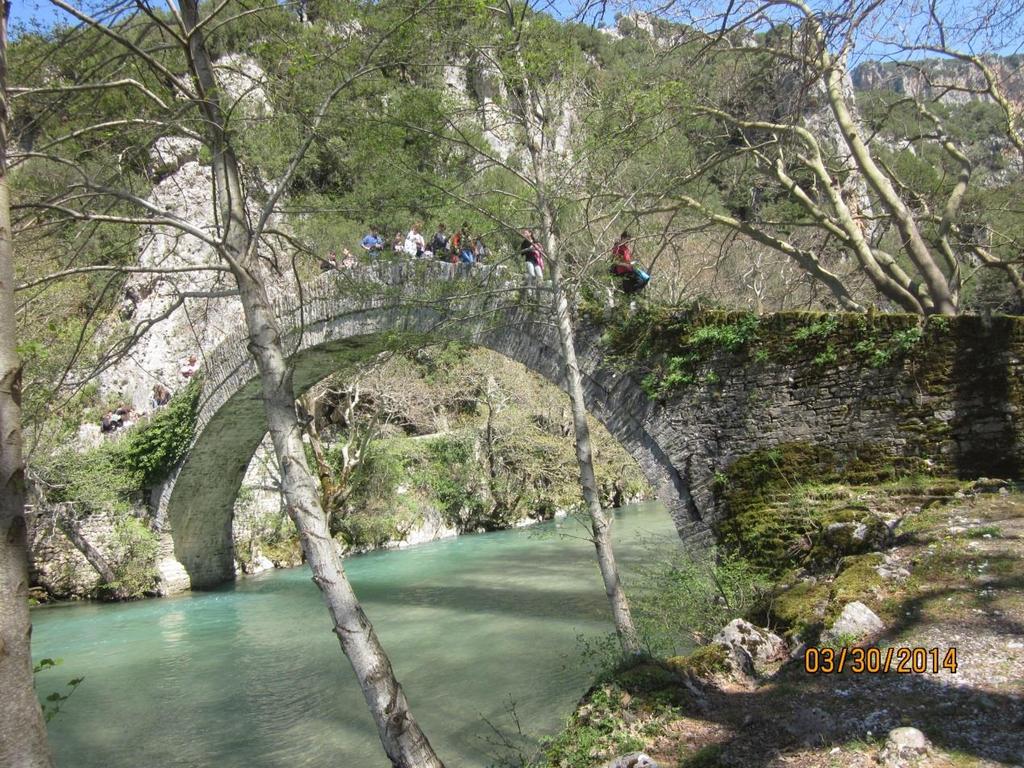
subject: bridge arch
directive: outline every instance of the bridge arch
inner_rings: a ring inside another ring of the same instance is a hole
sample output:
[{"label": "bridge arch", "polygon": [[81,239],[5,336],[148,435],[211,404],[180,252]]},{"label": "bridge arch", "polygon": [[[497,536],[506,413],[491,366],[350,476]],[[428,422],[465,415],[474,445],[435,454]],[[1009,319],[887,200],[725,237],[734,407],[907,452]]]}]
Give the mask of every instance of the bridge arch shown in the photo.
[{"label": "bridge arch", "polygon": [[[512,287],[500,268],[480,268],[453,276],[445,264],[419,262],[387,264],[323,276],[298,297],[274,307],[283,326],[297,396],[328,375],[367,358],[398,333],[429,341],[453,340],[479,345],[509,357],[565,390],[557,333],[539,304],[510,299]],[[183,565],[193,588],[209,588],[234,577],[232,525],[234,503],[247,467],[267,429],[256,369],[242,331],[228,337],[206,357],[195,438],[188,454],[156,496],[157,525],[173,539],[174,557]],[[685,482],[652,428],[656,407],[636,381],[606,365],[596,338],[583,332],[576,340],[587,408],[638,463],[658,497],[667,506],[683,538],[706,530]]]}]

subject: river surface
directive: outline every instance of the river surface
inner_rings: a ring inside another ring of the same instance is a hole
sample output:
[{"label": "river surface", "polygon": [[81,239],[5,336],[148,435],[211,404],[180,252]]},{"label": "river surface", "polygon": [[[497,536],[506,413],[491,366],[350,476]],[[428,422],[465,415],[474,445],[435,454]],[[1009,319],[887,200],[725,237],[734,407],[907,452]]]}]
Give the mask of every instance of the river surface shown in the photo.
[{"label": "river surface", "polygon": [[[62,665],[36,675],[40,696],[62,689],[71,678],[86,678],[48,727],[60,768],[267,767],[388,766],[351,669],[330,629],[328,614],[306,567],[249,577],[217,591],[125,604],[76,604],[35,609],[33,649],[36,658],[60,657]],[[600,638],[611,631],[609,611],[591,545],[579,523],[569,518],[531,528],[462,537],[396,551],[378,552],[346,559],[346,570],[389,655],[415,714],[448,768],[490,765],[503,753],[487,720],[502,732],[516,733],[510,702],[524,731],[534,738],[554,732],[588,686],[592,675],[581,663],[577,637]],[[675,531],[663,507],[639,504],[618,511],[614,534],[625,575],[642,557],[651,537],[671,537]]]}]

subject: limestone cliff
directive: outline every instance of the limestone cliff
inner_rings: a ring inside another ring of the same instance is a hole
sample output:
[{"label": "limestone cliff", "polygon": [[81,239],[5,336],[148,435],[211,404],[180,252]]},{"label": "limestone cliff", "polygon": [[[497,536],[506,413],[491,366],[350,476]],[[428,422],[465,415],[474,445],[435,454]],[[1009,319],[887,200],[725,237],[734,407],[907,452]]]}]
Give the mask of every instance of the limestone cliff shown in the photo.
[{"label": "limestone cliff", "polygon": [[[981,71],[969,63],[947,59],[927,59],[918,61],[897,63],[865,62],[851,72],[854,88],[863,91],[887,91],[929,101],[936,100],[948,104],[964,104],[978,100],[987,100],[985,79]],[[1022,62],[1021,56],[1000,57],[991,56],[984,58],[1010,99],[1018,104],[1024,103],[1024,81],[1020,69]]]},{"label": "limestone cliff", "polygon": [[[147,412],[153,386],[160,383],[175,391],[187,382],[180,372],[182,361],[194,353],[202,366],[204,355],[243,323],[241,304],[233,294],[234,284],[231,274],[213,268],[222,267],[213,249],[202,240],[169,226],[147,226],[141,234],[137,267],[169,271],[165,273],[138,273],[127,282],[120,315],[109,320],[104,332],[111,340],[132,332],[140,337],[125,356],[101,374],[99,381],[103,395],[130,402],[137,411]],[[202,161],[199,141],[185,136],[165,136],[156,141],[150,151],[150,174],[159,180],[151,190],[146,202],[211,235],[217,230],[217,214],[211,205],[213,180],[210,166]],[[252,117],[266,114],[271,108],[260,83],[265,76],[255,61],[246,57],[226,56],[219,61],[217,71],[223,88],[239,110]],[[294,289],[294,280],[287,268],[278,270],[268,266],[265,277],[273,299]],[[255,169],[248,169],[255,183],[259,183]]]}]

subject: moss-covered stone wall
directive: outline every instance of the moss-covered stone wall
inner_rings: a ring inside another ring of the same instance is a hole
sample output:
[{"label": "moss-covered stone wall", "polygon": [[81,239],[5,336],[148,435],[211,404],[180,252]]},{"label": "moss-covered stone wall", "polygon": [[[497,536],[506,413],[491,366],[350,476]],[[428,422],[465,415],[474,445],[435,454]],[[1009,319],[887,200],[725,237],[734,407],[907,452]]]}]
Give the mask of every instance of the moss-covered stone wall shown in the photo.
[{"label": "moss-covered stone wall", "polygon": [[710,523],[720,511],[721,487],[736,460],[767,448],[795,444],[823,446],[840,469],[869,478],[893,472],[929,472],[967,476],[1020,477],[1024,456],[1024,318],[999,316],[920,319],[910,315],[827,314],[795,312],[759,317],[745,313],[642,308],[636,312],[592,319],[591,331],[600,336],[606,364],[632,376],[657,404],[646,420],[675,467],[679,468],[702,517]]}]

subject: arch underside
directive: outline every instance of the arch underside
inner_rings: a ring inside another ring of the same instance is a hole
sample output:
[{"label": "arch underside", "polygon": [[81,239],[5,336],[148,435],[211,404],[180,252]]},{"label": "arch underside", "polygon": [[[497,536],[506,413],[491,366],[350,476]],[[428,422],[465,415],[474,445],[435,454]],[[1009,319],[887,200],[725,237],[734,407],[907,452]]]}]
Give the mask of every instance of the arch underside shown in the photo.
[{"label": "arch underside", "polygon": [[[248,464],[268,429],[254,365],[241,340],[226,350],[218,349],[212,357],[201,402],[196,438],[187,458],[161,492],[157,500],[157,522],[172,534],[175,556],[187,570],[193,588],[209,588],[234,578],[232,520],[234,503]],[[408,334],[425,342],[449,340],[480,345],[516,361],[565,390],[563,372],[555,331],[535,311],[517,307],[465,314],[469,319],[445,321],[439,312],[427,306],[395,306],[359,309],[318,320],[307,315],[301,336],[290,341],[299,348],[290,357],[297,396],[330,374],[350,370],[395,342],[395,333]],[[650,423],[655,406],[635,382],[602,366],[596,340],[582,334],[577,344],[588,410],[638,463],[658,497],[668,508],[683,538],[706,533],[683,480],[645,424]]]}]

